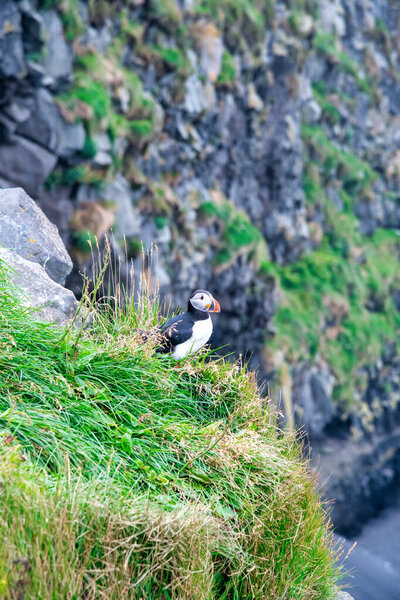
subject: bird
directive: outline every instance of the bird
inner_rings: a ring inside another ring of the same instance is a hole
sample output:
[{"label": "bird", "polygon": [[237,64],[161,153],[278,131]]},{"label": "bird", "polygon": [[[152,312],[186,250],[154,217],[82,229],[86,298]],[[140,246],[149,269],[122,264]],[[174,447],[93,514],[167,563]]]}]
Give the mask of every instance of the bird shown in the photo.
[{"label": "bird", "polygon": [[169,320],[161,327],[160,332],[161,343],[156,350],[159,353],[165,354],[170,353],[175,360],[180,360],[196,352],[206,344],[210,338],[213,330],[213,325],[209,313],[213,312],[218,313],[222,311],[219,302],[214,298],[210,292],[202,289],[197,289],[189,298],[187,312],[173,317]]}]

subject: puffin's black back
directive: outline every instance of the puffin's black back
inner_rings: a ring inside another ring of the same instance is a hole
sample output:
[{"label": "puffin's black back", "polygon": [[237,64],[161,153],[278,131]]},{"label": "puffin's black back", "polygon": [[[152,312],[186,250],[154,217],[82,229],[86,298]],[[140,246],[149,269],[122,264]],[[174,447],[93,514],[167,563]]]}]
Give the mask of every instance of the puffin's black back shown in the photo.
[{"label": "puffin's black back", "polygon": [[163,342],[157,349],[157,353],[167,353],[172,351],[174,347],[190,339],[193,332],[193,326],[196,320],[195,316],[190,311],[173,317],[163,325],[160,331],[163,338]]}]

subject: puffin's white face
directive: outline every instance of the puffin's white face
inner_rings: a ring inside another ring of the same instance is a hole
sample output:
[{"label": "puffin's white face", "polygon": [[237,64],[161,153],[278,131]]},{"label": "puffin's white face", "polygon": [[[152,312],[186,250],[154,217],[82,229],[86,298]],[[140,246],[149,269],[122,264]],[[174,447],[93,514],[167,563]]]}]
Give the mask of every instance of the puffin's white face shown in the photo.
[{"label": "puffin's white face", "polygon": [[220,306],[217,300],[213,298],[210,292],[203,290],[198,290],[194,292],[189,301],[195,309],[204,311],[205,312],[221,312]]}]

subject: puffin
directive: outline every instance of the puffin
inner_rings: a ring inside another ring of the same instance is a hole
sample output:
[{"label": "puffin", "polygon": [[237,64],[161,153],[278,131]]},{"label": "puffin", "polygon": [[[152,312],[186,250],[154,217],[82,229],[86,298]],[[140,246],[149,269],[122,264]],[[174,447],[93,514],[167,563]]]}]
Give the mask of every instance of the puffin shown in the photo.
[{"label": "puffin", "polygon": [[210,338],[213,330],[213,325],[209,312],[218,313],[222,311],[219,303],[212,295],[209,291],[198,289],[189,297],[187,312],[173,317],[164,324],[160,330],[162,341],[160,345],[157,349],[157,352],[165,354],[170,353],[175,360],[180,360],[196,352],[206,344]]}]

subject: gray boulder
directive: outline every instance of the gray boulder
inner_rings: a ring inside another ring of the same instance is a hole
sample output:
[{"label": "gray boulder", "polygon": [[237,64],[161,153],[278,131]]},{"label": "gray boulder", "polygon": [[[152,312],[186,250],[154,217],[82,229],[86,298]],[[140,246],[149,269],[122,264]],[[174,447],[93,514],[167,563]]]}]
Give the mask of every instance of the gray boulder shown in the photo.
[{"label": "gray boulder", "polygon": [[0,3],[0,76],[21,78],[24,75],[26,70],[21,33],[21,18],[16,3],[10,0],[2,0]]},{"label": "gray boulder", "polygon": [[124,236],[128,238],[134,236],[140,237],[141,233],[141,222],[139,210],[133,206],[132,199],[132,193],[128,181],[122,175],[118,174],[113,182],[108,184],[104,193],[104,198],[116,204],[116,223],[114,229],[117,239],[123,238]]},{"label": "gray boulder", "polygon": [[32,318],[60,325],[66,324],[74,318],[78,307],[78,303],[73,293],[49,278],[44,268],[39,264],[29,261],[10,250],[0,247],[0,268],[4,268],[6,274],[15,286],[21,302],[24,306],[35,309],[32,314]]},{"label": "gray boulder", "polygon": [[318,367],[317,365],[300,365],[299,367],[295,367],[292,372],[293,382],[293,391],[292,395],[294,403],[294,409],[296,421],[298,425],[304,426],[308,433],[312,436],[317,438],[323,436],[325,426],[329,423],[333,416],[334,412],[332,397],[334,378],[327,366]]},{"label": "gray boulder", "polygon": [[16,184],[21,186],[33,195],[37,194],[50,173],[54,168],[57,162],[57,156],[39,145],[32,142],[27,139],[17,135],[13,135],[6,144],[0,146],[0,175]]},{"label": "gray boulder", "polygon": [[32,199],[20,188],[11,188],[0,191],[0,246],[11,249],[24,259],[37,263],[43,266],[49,276],[56,282],[64,284],[66,277],[72,269],[72,262],[62,242],[57,229],[47,218]]},{"label": "gray boulder", "polygon": [[55,104],[52,96],[48,91],[42,88],[36,94],[33,107],[34,118],[28,119],[18,127],[17,133],[29,138],[52,151],[62,158],[67,158],[83,149],[85,139],[85,131],[82,123],[72,124],[68,123],[62,116],[59,110]]},{"label": "gray boulder", "polygon": [[43,65],[52,80],[51,88],[57,89],[70,81],[72,77],[72,69],[73,55],[72,50],[65,41],[62,23],[59,17],[55,11],[42,11],[42,16],[44,25],[43,30],[47,52],[44,61]]}]

